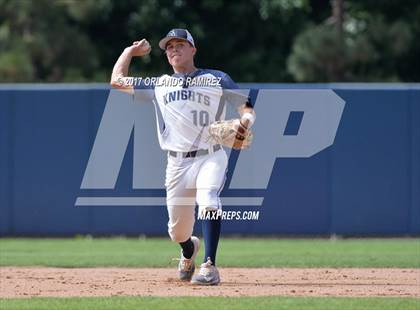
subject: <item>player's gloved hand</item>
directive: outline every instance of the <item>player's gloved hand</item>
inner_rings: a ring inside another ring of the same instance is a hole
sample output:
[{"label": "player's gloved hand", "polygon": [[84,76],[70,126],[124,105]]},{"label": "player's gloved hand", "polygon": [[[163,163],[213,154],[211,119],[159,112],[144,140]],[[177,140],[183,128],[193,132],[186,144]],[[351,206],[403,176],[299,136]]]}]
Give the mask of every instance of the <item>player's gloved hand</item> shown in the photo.
[{"label": "player's gloved hand", "polygon": [[241,121],[243,120],[239,120],[239,122],[235,122],[234,124],[236,129],[236,139],[241,140],[245,140],[248,134],[248,130],[249,130],[248,126]]},{"label": "player's gloved hand", "polygon": [[214,143],[223,145],[231,148],[238,149],[246,149],[252,144],[253,134],[250,128],[246,128],[240,121],[239,119],[230,119],[232,120],[219,121],[212,123],[209,127],[209,132],[210,138]]},{"label": "player's gloved hand", "polygon": [[146,39],[142,39],[142,40],[133,42],[132,46],[128,47],[127,49],[133,57],[138,56],[143,56],[149,54],[151,50],[151,47],[149,43]]}]

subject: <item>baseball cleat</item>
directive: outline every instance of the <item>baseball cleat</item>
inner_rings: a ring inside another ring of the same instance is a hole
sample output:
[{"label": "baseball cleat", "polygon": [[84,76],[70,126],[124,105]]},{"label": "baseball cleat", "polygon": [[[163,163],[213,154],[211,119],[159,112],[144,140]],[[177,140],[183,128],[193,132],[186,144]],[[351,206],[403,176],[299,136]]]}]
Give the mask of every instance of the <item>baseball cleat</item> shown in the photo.
[{"label": "baseball cleat", "polygon": [[220,278],[219,273],[217,269],[212,263],[210,257],[209,257],[205,263],[201,264],[200,269],[198,275],[196,275],[192,278],[191,282],[192,284],[203,285],[216,285],[220,283]]},{"label": "baseball cleat", "polygon": [[183,281],[190,281],[194,273],[195,269],[195,258],[199,250],[200,244],[200,242],[198,238],[192,235],[191,240],[194,245],[194,251],[192,256],[189,260],[183,256],[182,249],[181,252],[181,257],[179,261],[178,269],[179,273],[179,279]]}]

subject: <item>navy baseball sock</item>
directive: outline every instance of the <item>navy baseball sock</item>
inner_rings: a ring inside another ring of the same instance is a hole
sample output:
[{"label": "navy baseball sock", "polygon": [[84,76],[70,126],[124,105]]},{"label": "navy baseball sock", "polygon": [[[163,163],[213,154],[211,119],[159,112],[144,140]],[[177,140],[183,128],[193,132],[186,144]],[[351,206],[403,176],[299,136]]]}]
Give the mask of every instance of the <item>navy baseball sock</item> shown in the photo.
[{"label": "navy baseball sock", "polygon": [[183,242],[179,243],[182,249],[183,255],[185,258],[189,259],[192,257],[194,250],[194,244],[191,239],[190,237],[189,239]]},{"label": "navy baseball sock", "polygon": [[[202,220],[202,229],[205,245],[205,251],[204,262],[206,262],[209,256],[214,266],[216,265],[216,254],[220,235],[221,227],[221,220],[220,216],[216,219]],[[216,212],[218,211],[213,211]]]}]

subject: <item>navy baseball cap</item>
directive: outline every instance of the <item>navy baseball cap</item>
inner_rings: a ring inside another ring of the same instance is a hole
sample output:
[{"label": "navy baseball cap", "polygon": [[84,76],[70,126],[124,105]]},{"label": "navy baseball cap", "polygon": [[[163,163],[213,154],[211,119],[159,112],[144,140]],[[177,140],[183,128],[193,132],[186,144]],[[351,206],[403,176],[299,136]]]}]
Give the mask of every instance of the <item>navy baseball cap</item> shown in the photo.
[{"label": "navy baseball cap", "polygon": [[194,47],[195,47],[194,40],[192,36],[188,30],[184,29],[172,29],[164,38],[159,41],[159,46],[162,50],[166,50],[166,45],[169,41],[173,39],[177,39],[184,40],[188,42]]}]

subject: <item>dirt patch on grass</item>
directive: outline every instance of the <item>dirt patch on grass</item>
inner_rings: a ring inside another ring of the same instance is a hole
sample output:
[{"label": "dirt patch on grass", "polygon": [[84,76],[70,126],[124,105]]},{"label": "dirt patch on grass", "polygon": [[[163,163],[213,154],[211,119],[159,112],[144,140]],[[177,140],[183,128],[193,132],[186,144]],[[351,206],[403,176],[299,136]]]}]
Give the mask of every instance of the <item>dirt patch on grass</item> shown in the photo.
[{"label": "dirt patch on grass", "polygon": [[348,268],[344,269],[324,268],[219,268],[222,282],[219,286],[207,287],[196,286],[177,280],[177,274],[176,269],[159,268],[50,268],[28,267],[1,267],[0,272],[0,298],[46,297],[105,296],[267,296],[271,295],[284,296],[337,296],[360,297],[365,296],[420,297],[420,269],[384,269]]}]

